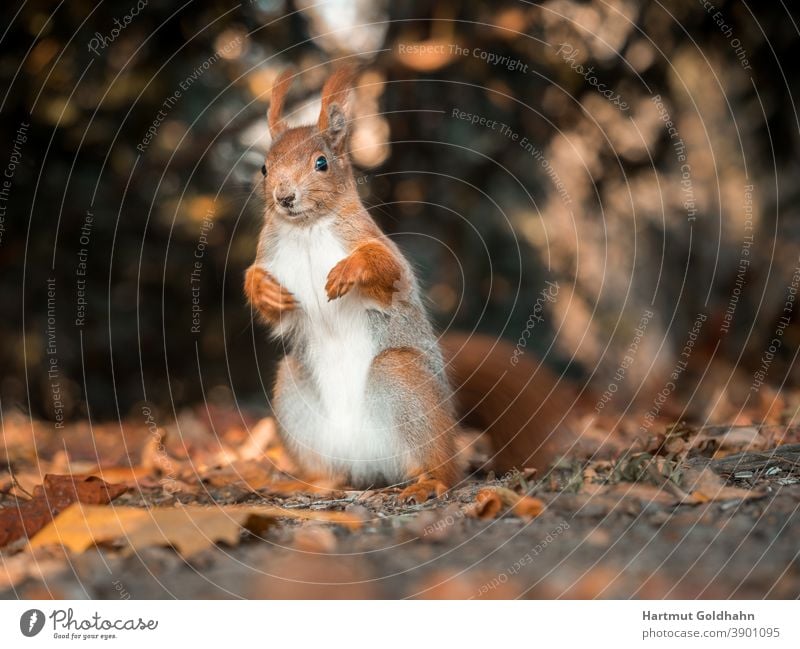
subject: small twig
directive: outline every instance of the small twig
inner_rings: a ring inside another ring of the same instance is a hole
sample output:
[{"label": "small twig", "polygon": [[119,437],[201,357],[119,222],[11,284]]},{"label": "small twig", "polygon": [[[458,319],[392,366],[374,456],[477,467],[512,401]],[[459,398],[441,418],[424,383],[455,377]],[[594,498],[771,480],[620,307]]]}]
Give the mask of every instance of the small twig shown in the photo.
[{"label": "small twig", "polygon": [[8,469],[11,479],[11,484],[13,488],[18,490],[24,495],[31,499],[33,498],[33,494],[27,491],[18,481],[14,472],[13,468],[9,464]]}]

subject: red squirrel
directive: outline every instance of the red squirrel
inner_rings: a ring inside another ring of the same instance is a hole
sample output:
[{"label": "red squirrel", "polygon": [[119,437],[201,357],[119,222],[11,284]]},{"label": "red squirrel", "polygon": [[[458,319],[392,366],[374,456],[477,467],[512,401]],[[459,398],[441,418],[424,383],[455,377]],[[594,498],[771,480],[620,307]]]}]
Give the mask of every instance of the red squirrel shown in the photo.
[{"label": "red squirrel", "polygon": [[[283,106],[293,74],[285,70],[273,86],[267,120],[272,140],[262,171],[266,206],[256,259],[246,272],[244,288],[248,301],[288,351],[279,366],[272,404],[284,446],[307,474],[334,477],[356,487],[389,485],[430,478],[451,487],[461,474],[454,444],[459,427],[446,365],[435,334],[425,310],[417,277],[401,251],[378,227],[359,198],[348,152],[348,97],[354,78],[353,68],[339,68],[324,84],[318,123],[289,129],[283,117]],[[471,412],[489,412],[488,421],[481,422],[499,439],[500,467],[541,457],[540,435],[527,435],[525,417],[514,419],[506,414],[514,401],[514,390],[493,365],[484,371],[481,350],[488,352],[490,341],[452,338],[447,359],[455,370],[460,395],[472,403]],[[545,402],[546,392],[530,391],[522,406]],[[501,353],[508,353],[507,343],[501,343]]]}]

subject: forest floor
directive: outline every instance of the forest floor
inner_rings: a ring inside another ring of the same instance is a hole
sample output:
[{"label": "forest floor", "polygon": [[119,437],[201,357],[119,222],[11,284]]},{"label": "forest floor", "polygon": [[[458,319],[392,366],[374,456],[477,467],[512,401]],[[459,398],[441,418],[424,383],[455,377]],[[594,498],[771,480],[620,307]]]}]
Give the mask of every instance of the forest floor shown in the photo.
[{"label": "forest floor", "polygon": [[57,431],[52,424],[6,415],[0,461],[0,597],[7,598],[584,598],[797,598],[800,594],[800,430],[786,425],[672,426],[646,441],[620,429],[608,436],[599,422],[587,427],[581,449],[563,457],[544,475],[516,471],[500,477],[483,470],[488,453],[476,436],[465,434],[460,446],[472,470],[468,480],[444,494],[432,483],[405,490],[398,488],[349,491],[331,485],[299,483],[275,433],[274,421],[203,409],[181,414],[176,424],[157,429],[153,420],[107,425],[74,424]]}]

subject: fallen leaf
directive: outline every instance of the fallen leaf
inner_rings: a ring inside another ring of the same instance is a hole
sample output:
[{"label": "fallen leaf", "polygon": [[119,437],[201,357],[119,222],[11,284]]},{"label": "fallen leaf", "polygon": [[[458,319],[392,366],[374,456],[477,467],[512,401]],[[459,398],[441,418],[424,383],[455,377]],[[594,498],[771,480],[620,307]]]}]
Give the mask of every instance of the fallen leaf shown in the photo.
[{"label": "fallen leaf", "polygon": [[512,512],[518,517],[526,520],[530,520],[541,514],[545,507],[543,500],[530,496],[522,496],[512,507]]},{"label": "fallen leaf", "polygon": [[98,543],[123,542],[134,550],[163,545],[173,546],[182,556],[191,556],[218,542],[234,545],[238,543],[242,529],[259,532],[276,519],[285,518],[320,521],[355,527],[364,522],[361,517],[350,512],[288,509],[264,506],[238,506],[216,507],[191,506],[168,508],[154,508],[87,506],[75,503],[57,516],[32,539],[29,545],[33,548],[58,544],[80,553]]},{"label": "fallen leaf", "polygon": [[87,504],[105,504],[128,490],[124,485],[110,484],[96,476],[50,475],[45,476],[43,484],[34,488],[33,497],[44,497],[57,502],[62,501],[79,502]]},{"label": "fallen leaf", "polygon": [[84,477],[67,475],[48,475],[44,477],[43,484],[35,487],[31,499],[0,510],[0,548],[22,537],[30,537],[50,522],[52,518],[75,502],[90,504],[106,504],[127,490],[127,486],[110,484],[95,476]]},{"label": "fallen leaf", "polygon": [[38,498],[22,502],[15,506],[6,507],[0,510],[0,548],[24,536],[29,537],[51,520],[53,512],[48,502],[42,498]]},{"label": "fallen leaf", "polygon": [[476,496],[476,501],[472,507],[467,510],[468,514],[474,517],[487,519],[496,517],[504,507],[509,507],[512,513],[520,518],[530,520],[539,515],[544,510],[546,505],[541,499],[525,495],[521,495],[510,489],[503,487],[491,487],[480,490]]},{"label": "fallen leaf", "polygon": [[467,509],[467,514],[473,517],[483,519],[493,519],[499,514],[503,507],[503,503],[496,490],[488,488],[479,490],[475,498],[475,502],[471,507]]}]

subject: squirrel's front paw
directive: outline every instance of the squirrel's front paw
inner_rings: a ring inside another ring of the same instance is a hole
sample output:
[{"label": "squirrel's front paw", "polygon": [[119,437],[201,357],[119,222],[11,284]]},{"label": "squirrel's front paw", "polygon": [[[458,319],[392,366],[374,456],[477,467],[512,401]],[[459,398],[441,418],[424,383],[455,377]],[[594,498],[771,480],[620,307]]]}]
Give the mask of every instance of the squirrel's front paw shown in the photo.
[{"label": "squirrel's front paw", "polygon": [[290,311],[297,307],[297,303],[293,295],[288,291],[270,274],[260,266],[254,265],[247,270],[245,277],[245,292],[251,304],[268,320],[278,319],[283,312]]},{"label": "squirrel's front paw", "polygon": [[325,288],[326,293],[329,300],[333,300],[341,297],[348,293],[355,284],[365,284],[369,282],[371,278],[371,270],[365,259],[359,253],[354,253],[337,263],[329,272]]}]

